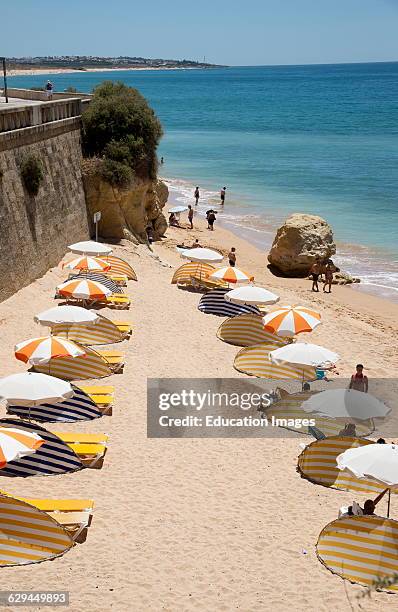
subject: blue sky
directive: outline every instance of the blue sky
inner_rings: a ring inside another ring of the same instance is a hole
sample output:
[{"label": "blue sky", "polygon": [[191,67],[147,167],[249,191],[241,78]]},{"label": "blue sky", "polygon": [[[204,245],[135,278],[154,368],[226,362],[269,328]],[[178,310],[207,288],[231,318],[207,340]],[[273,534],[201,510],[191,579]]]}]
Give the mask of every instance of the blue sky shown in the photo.
[{"label": "blue sky", "polygon": [[12,56],[33,55],[136,55],[149,57],[202,59],[204,55],[209,62],[242,65],[321,63],[398,60],[398,0],[168,0],[135,1],[131,0],[15,0],[2,3],[0,55]]}]

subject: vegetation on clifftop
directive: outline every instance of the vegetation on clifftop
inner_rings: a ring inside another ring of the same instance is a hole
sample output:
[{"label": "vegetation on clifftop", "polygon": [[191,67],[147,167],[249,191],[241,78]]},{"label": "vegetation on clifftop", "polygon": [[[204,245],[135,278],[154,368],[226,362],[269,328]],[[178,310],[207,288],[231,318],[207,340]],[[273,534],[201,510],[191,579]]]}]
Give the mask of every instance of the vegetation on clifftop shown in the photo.
[{"label": "vegetation on clifftop", "polygon": [[135,89],[127,86],[120,82],[104,82],[95,88],[91,102],[82,115],[83,123],[83,149],[86,157],[98,158],[102,159],[101,170],[104,179],[111,184],[120,187],[127,187],[132,181],[135,175],[142,178],[155,178],[157,170],[157,159],[156,152],[159,141],[162,135],[162,128],[160,122],[144,97]]}]

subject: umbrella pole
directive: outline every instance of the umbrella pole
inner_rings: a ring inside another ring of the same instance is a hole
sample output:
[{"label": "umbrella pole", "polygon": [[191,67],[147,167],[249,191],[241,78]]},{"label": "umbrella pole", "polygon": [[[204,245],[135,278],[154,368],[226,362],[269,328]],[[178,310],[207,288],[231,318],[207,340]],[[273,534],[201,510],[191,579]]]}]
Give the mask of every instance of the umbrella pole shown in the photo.
[{"label": "umbrella pole", "polygon": [[391,489],[389,489],[388,500],[387,514],[387,518],[389,518],[390,513],[390,509],[391,493]]}]

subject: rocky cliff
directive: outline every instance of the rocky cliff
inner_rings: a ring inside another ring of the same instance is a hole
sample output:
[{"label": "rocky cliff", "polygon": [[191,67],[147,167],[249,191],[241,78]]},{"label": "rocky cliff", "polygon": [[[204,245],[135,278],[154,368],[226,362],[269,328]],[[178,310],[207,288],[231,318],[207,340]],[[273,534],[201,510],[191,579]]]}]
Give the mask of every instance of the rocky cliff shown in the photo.
[{"label": "rocky cliff", "polygon": [[278,230],[267,258],[272,266],[287,276],[306,276],[315,260],[323,260],[328,259],[336,253],[336,246],[333,239],[333,231],[329,224],[319,216],[297,213],[291,215]]},{"label": "rocky cliff", "polygon": [[137,178],[129,188],[119,188],[111,185],[102,178],[100,174],[93,165],[83,162],[83,175],[88,213],[91,219],[96,211],[101,211],[101,220],[99,224],[99,233],[101,237],[115,240],[128,239],[136,243],[142,243],[147,241],[146,226],[152,225],[155,240],[163,236],[167,228],[167,222],[162,210],[168,200],[168,187],[160,180],[141,179]]}]

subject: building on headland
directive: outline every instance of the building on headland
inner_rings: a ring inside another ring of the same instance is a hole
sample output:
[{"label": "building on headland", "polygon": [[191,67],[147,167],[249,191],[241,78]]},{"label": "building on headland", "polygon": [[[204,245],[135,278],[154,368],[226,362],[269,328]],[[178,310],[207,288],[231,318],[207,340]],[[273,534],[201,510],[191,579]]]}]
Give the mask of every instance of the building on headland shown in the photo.
[{"label": "building on headland", "polygon": [[[81,169],[81,113],[90,96],[71,94],[54,94],[52,101],[46,101],[45,92],[13,89],[8,88],[9,104],[0,96],[0,302],[42,275],[50,268],[58,264],[69,244],[89,237],[89,227]],[[41,182],[37,194],[31,195],[24,182],[21,171],[22,164],[27,158],[36,160],[43,170]]]}]

